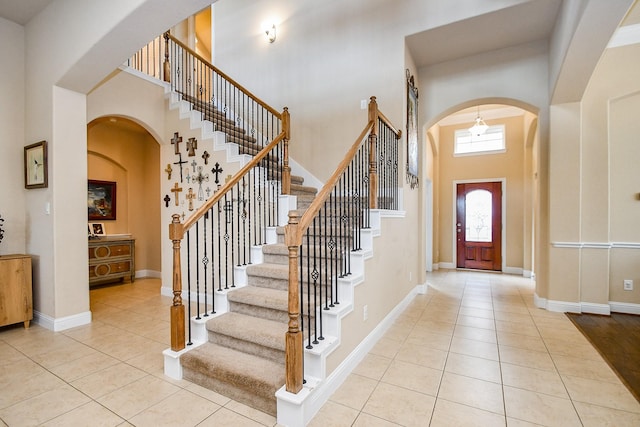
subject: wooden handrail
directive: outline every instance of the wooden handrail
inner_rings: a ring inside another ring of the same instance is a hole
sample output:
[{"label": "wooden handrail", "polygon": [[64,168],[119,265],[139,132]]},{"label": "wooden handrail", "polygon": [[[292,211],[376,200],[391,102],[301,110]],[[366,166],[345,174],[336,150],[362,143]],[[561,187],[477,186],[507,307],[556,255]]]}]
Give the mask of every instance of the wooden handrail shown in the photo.
[{"label": "wooden handrail", "polygon": [[171,40],[179,46],[201,61],[213,70],[219,75],[243,92],[257,103],[282,121],[282,114],[253,94],[243,86],[216,67],[203,57],[195,52],[182,42],[166,31],[166,37]]}]

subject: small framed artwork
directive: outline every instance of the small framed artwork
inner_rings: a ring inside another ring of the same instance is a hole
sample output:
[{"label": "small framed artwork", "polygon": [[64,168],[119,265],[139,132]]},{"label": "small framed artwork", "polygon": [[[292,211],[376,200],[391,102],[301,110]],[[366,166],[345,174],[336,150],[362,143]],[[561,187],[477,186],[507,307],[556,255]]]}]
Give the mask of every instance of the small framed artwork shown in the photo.
[{"label": "small framed artwork", "polygon": [[88,183],[88,220],[116,220],[116,182],[107,181],[89,180]]},{"label": "small framed artwork", "polygon": [[93,236],[105,236],[105,227],[103,223],[90,223],[91,231]]},{"label": "small framed artwork", "polygon": [[48,187],[48,168],[47,145],[46,141],[41,141],[24,147],[24,165],[25,189],[44,188]]},{"label": "small framed artwork", "polygon": [[418,147],[419,140],[418,129],[418,88],[415,86],[414,77],[407,68],[406,72],[407,84],[407,161],[406,170],[407,180],[412,190],[418,186],[418,164],[419,160]]}]

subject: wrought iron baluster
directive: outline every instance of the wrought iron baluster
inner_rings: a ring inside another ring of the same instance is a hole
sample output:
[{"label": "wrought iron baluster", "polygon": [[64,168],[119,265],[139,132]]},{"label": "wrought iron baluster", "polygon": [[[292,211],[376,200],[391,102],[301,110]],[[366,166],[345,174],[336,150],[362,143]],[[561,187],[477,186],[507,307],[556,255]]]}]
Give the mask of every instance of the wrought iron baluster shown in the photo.
[{"label": "wrought iron baluster", "polygon": [[187,248],[187,309],[189,322],[188,320],[187,324],[188,332],[187,345],[192,345],[191,328],[191,321],[190,323],[191,315],[191,276],[190,271],[191,273],[190,262],[190,236],[191,232],[189,229],[186,234]]},{"label": "wrought iron baluster", "polygon": [[203,266],[204,286],[204,318],[209,316],[207,308],[207,295],[208,279],[207,270],[209,261],[207,251],[207,222],[209,215],[208,211],[204,213],[203,224],[203,255],[202,262]]},{"label": "wrought iron baluster", "polygon": [[[200,314],[200,270],[197,260],[196,262],[196,306],[197,304],[196,313],[197,311],[196,319],[199,320],[201,319]],[[196,237],[195,242],[196,248],[196,260],[200,259],[199,254],[199,242],[200,238],[199,227],[200,221],[195,222],[195,231]]]},{"label": "wrought iron baluster", "polygon": [[[310,285],[311,287],[310,274],[310,256],[309,252],[310,240],[310,233],[309,228],[306,233],[306,244],[307,248],[306,263],[306,280],[301,280],[301,283],[306,283],[307,305],[307,320],[309,330],[308,331],[308,343],[306,347],[308,349],[313,349],[311,338],[312,333],[311,320],[311,313],[312,309],[311,304],[311,292]],[[301,267],[301,273],[303,270]]]},{"label": "wrought iron baluster", "polygon": [[210,226],[212,234],[211,239],[211,305],[212,309],[211,310],[211,314],[216,314],[215,305],[215,270],[214,266],[215,254],[215,248],[213,232],[214,232],[214,213],[213,206],[209,209],[210,221]]}]

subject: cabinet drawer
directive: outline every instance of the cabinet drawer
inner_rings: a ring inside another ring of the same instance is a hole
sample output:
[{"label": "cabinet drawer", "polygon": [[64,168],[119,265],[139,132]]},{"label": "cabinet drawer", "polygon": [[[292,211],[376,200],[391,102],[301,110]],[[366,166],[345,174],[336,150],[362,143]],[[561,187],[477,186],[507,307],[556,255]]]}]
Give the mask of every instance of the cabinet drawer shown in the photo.
[{"label": "cabinet drawer", "polygon": [[120,273],[131,274],[131,261],[121,261],[119,262],[109,262],[90,265],[89,270],[89,278],[92,279],[112,277],[116,277]]},{"label": "cabinet drawer", "polygon": [[89,247],[89,259],[97,259],[131,255],[131,245],[127,244],[111,244],[109,245],[101,245],[93,247]]}]

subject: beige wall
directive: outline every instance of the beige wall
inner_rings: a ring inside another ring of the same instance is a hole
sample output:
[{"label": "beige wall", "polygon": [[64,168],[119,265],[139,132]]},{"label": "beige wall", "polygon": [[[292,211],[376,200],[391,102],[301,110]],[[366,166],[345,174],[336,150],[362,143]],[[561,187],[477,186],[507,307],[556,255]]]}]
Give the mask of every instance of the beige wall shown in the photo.
[{"label": "beige wall", "polygon": [[506,210],[503,214],[503,230],[506,234],[506,245],[503,249],[504,258],[503,265],[510,269],[524,269],[524,251],[525,233],[531,233],[531,229],[525,230],[524,224],[525,194],[525,161],[524,115],[496,121],[487,120],[488,125],[505,124],[506,152],[487,155],[453,157],[454,130],[471,127],[471,123],[457,125],[443,126],[439,127],[439,152],[438,163],[439,175],[437,181],[439,192],[439,239],[437,243],[439,251],[438,263],[456,264],[454,241],[454,223],[456,215],[454,208],[454,181],[477,180],[506,180]]},{"label": "beige wall", "polygon": [[631,279],[640,284],[640,265],[637,261],[640,253],[640,230],[636,225],[640,212],[637,183],[640,177],[637,166],[640,162],[637,136],[640,131],[636,115],[640,108],[640,82],[637,77],[637,71],[640,67],[640,45],[633,45],[607,49],[594,73],[581,102],[552,106],[552,138],[557,142],[551,146],[551,183],[550,232],[551,247],[549,297],[551,307],[575,311],[606,312],[610,310],[628,310],[627,304],[640,304],[640,290],[636,284],[634,291],[623,291],[623,279]]},{"label": "beige wall", "polygon": [[101,120],[91,123],[88,128],[88,179],[115,181],[117,185],[117,215],[115,221],[104,221],[106,234],[131,234],[136,240],[136,271],[144,275],[150,273],[157,276],[161,270],[160,213],[161,200],[160,187],[160,146],[144,129],[125,119],[117,119],[120,123],[125,122],[130,123],[124,128],[107,120]]}]

